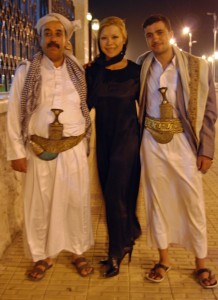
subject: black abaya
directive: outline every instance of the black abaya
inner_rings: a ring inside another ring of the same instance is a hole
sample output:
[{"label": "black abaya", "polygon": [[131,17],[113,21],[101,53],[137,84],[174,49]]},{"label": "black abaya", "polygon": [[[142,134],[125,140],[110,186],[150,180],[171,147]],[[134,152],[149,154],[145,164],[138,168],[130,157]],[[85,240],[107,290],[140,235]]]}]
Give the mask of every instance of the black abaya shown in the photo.
[{"label": "black abaya", "polygon": [[136,104],[135,102],[139,95],[140,67],[129,60],[127,67],[117,70],[112,70],[106,69],[95,64],[86,70],[88,89],[88,105],[91,110],[93,106],[96,110],[96,144],[98,172],[106,206],[106,213],[109,241],[109,255],[115,257],[121,257],[124,247],[133,244],[135,239],[141,234],[141,229],[136,214],[136,204],[138,193],[140,176],[139,135],[139,127],[136,110]]}]

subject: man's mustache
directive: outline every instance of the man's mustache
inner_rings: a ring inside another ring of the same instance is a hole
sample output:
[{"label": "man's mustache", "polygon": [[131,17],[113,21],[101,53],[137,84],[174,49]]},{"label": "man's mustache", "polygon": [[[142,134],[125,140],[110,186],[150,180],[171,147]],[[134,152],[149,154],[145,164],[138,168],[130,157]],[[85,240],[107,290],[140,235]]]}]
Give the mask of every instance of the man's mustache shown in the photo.
[{"label": "man's mustache", "polygon": [[60,46],[58,44],[52,41],[51,42],[47,44],[47,48],[52,47],[57,47],[59,50]]}]

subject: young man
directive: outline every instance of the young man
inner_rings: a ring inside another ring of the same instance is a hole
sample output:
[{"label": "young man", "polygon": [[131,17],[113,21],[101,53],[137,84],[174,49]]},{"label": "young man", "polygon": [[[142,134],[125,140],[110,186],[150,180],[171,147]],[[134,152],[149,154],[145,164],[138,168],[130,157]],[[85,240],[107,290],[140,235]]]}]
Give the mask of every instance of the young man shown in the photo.
[{"label": "young man", "polygon": [[173,36],[170,21],[163,15],[151,15],[143,24],[144,31],[147,44],[151,51],[144,54],[138,59],[138,63],[142,63],[141,82],[140,111],[139,115],[142,132],[141,157],[143,180],[147,207],[148,229],[148,245],[157,247],[159,252],[159,261],[145,277],[149,280],[155,282],[161,282],[171,267],[168,251],[170,244],[179,244],[187,249],[192,250],[196,258],[196,267],[195,274],[201,285],[205,288],[214,288],[217,284],[215,277],[211,275],[211,271],[205,267],[205,259],[207,255],[207,236],[204,200],[202,185],[202,175],[208,171],[212,163],[214,152],[215,124],[217,117],[216,101],[214,84],[207,62],[200,58],[191,55],[170,44],[170,40]]},{"label": "young man", "polygon": [[82,254],[93,245],[93,240],[90,207],[89,176],[86,149],[91,133],[89,112],[86,103],[86,87],[84,71],[73,55],[69,52],[70,44],[69,40],[74,29],[74,24],[60,14],[52,13],[40,18],[36,26],[40,39],[41,51],[36,54],[32,62],[23,63],[17,69],[10,95],[8,114],[8,160],[12,161],[13,170],[25,173],[24,192],[24,205],[25,233],[28,249],[35,264],[33,268],[28,274],[28,278],[35,281],[42,279],[46,271],[53,265],[52,258],[58,255],[63,249],[73,253],[72,261],[81,276],[86,276],[93,272],[93,268],[89,266]]}]

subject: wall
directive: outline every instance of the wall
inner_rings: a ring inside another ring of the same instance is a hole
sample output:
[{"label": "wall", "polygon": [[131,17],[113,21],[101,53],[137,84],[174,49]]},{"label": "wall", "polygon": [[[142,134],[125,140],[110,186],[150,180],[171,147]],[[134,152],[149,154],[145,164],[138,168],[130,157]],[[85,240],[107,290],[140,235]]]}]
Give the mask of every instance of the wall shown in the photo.
[{"label": "wall", "polygon": [[23,208],[21,196],[21,179],[20,174],[15,173],[11,168],[9,163],[6,159],[6,114],[5,110],[7,101],[0,100],[0,229],[0,258],[7,246],[9,246],[16,234],[22,229],[23,219]]},{"label": "wall", "polygon": [[75,55],[82,65],[83,64],[88,62],[88,22],[86,18],[86,17],[88,10],[88,0],[73,0],[74,5],[75,9],[75,20],[79,19],[81,22],[81,26],[82,28],[76,31],[75,34],[76,44]]}]

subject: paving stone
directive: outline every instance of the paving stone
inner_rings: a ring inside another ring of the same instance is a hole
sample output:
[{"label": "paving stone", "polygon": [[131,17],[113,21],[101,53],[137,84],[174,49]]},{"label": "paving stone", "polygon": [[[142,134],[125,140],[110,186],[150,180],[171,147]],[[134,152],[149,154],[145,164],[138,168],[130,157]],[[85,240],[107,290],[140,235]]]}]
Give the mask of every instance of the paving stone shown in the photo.
[{"label": "paving stone", "polygon": [[[196,281],[193,277],[194,263],[194,255],[190,252],[175,245],[169,250],[173,267],[163,282],[159,284],[152,283],[144,279],[145,275],[158,259],[158,250],[147,248],[146,243],[146,218],[143,195],[141,185],[139,195],[137,211],[140,222],[142,225],[143,233],[136,243],[132,256],[132,260],[129,265],[127,256],[123,261],[120,270],[120,274],[116,277],[104,279],[101,275],[99,260],[107,256],[108,239],[107,238],[107,230],[105,222],[105,215],[104,204],[96,175],[96,162],[89,162],[92,174],[91,189],[92,207],[95,244],[86,254],[87,259],[91,262],[95,269],[94,275],[84,278],[79,276],[75,269],[71,264],[71,254],[64,250],[57,258],[52,269],[47,272],[45,278],[39,282],[33,282],[28,280],[25,275],[26,270],[30,268],[33,264],[24,256],[22,232],[17,236],[11,246],[7,249],[0,262],[0,300],[47,300],[182,300],[186,299],[195,300],[218,300],[218,289],[210,290],[203,289]],[[203,177],[208,226],[208,261],[207,265],[218,276],[218,135],[216,141],[217,145],[214,162],[211,171]]]}]

